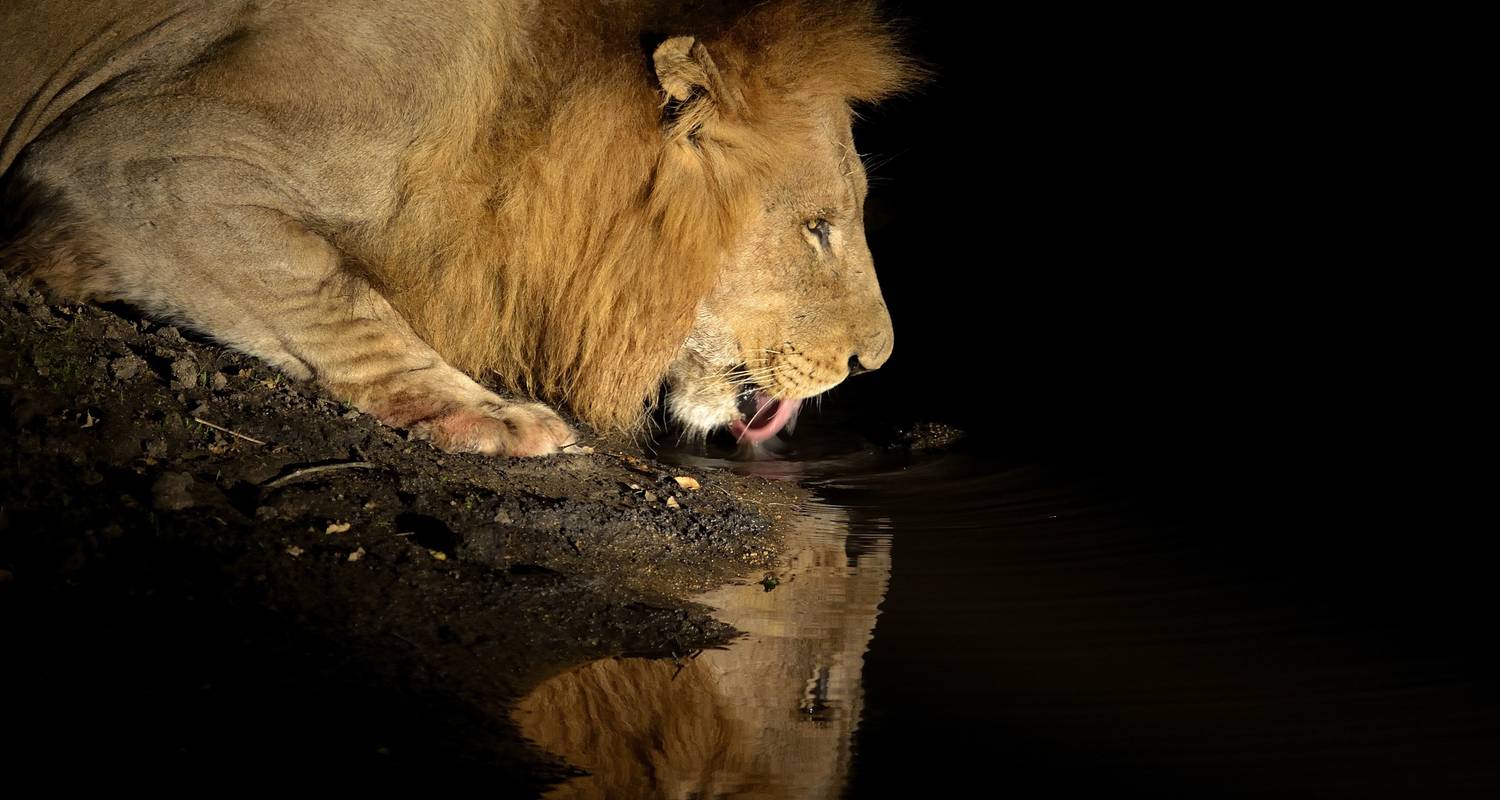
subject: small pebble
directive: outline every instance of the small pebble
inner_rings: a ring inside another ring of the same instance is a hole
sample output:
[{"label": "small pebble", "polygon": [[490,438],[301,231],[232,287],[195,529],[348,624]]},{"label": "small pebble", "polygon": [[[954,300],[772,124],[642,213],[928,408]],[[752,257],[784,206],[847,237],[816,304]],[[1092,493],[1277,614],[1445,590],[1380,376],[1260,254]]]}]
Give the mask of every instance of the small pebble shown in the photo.
[{"label": "small pebble", "polygon": [[162,475],[152,486],[153,506],[158,511],[177,511],[203,504],[195,496],[194,490],[195,480],[191,475],[179,472],[170,472]]},{"label": "small pebble", "polygon": [[117,380],[128,380],[136,376],[140,370],[141,363],[138,359],[128,356],[124,356],[113,360],[110,364],[110,372]]},{"label": "small pebble", "polygon": [[171,369],[174,378],[184,386],[191,386],[197,381],[198,369],[196,362],[190,358],[182,358],[172,362]]}]

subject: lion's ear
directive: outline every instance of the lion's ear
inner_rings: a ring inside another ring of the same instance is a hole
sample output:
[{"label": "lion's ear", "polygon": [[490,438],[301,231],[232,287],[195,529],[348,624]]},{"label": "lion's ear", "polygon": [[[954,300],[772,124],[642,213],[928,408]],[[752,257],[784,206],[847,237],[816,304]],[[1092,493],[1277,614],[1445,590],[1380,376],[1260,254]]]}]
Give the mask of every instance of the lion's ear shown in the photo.
[{"label": "lion's ear", "polygon": [[657,46],[653,54],[654,67],[659,84],[671,99],[680,102],[685,102],[700,94],[706,94],[711,98],[722,93],[722,79],[714,62],[704,45],[691,36],[678,36],[667,39]]},{"label": "lion's ear", "polygon": [[657,79],[665,95],[664,121],[668,138],[688,141],[697,144],[705,126],[713,120],[735,116],[741,109],[742,102],[739,96],[731,92],[706,47],[692,36],[679,36],[666,39],[653,51],[653,62]]}]

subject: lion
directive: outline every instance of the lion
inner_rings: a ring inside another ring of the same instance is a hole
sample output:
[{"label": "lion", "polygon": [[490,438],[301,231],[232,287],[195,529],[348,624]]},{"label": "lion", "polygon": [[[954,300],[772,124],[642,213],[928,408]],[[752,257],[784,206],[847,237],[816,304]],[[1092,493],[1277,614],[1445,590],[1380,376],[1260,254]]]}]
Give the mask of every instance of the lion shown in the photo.
[{"label": "lion", "polygon": [[[445,450],[511,456],[545,455],[574,445],[576,435],[553,405],[599,430],[636,430],[662,396],[670,418],[697,435],[724,428],[752,443],[772,436],[794,416],[801,402],[888,360],[894,336],[861,225],[868,180],[851,136],[854,108],[901,92],[918,75],[889,24],[866,2],[782,0],[712,4],[567,0],[199,0],[29,0],[0,7],[0,132],[0,256],[6,269],[69,299],[123,302],[255,356]],[[542,402],[507,400],[480,382]]]}]

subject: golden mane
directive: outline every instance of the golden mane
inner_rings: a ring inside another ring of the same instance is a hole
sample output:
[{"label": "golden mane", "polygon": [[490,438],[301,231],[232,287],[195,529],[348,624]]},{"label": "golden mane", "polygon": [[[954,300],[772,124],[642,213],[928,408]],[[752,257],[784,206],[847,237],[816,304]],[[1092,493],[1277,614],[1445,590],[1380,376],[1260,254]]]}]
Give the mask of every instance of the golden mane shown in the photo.
[{"label": "golden mane", "polygon": [[[482,52],[453,67],[444,95],[421,112],[433,114],[401,164],[399,200],[389,224],[341,243],[355,267],[378,285],[421,336],[452,364],[483,379],[496,377],[509,388],[565,405],[582,419],[600,428],[627,429],[638,423],[693,323],[697,307],[758,200],[764,180],[803,156],[791,134],[811,123],[805,110],[818,101],[872,102],[906,86],[916,73],[871,3],[779,0],[708,20],[680,3],[600,12],[597,4],[579,3],[547,30],[530,31],[524,43],[491,36]],[[649,47],[671,35],[692,35],[705,44],[723,74],[723,96],[699,98],[669,110],[651,72]],[[712,117],[715,135],[689,141],[691,131]]]}]

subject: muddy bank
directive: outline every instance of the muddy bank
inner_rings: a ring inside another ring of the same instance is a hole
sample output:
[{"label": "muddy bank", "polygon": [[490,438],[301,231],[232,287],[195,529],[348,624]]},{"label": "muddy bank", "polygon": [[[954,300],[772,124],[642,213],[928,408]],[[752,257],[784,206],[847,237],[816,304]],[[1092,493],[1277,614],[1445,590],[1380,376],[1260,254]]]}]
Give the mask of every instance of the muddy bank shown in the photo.
[{"label": "muddy bank", "polygon": [[[507,720],[505,708],[533,685],[564,667],[619,653],[684,658],[733,636],[733,630],[679,598],[765,566],[777,555],[772,519],[797,499],[784,484],[649,462],[626,441],[589,440],[595,453],[516,461],[444,454],[235,353],[132,316],[90,306],[57,306],[29,290],[0,284],[0,484],[0,613],[4,619],[4,692],[25,699],[5,724],[26,743],[6,755],[14,763],[80,759],[129,771],[253,766],[262,775],[316,764],[366,777],[414,767],[485,772],[523,796],[561,774],[565,767],[527,747]],[[684,489],[677,476],[693,477],[702,488]]]}]

